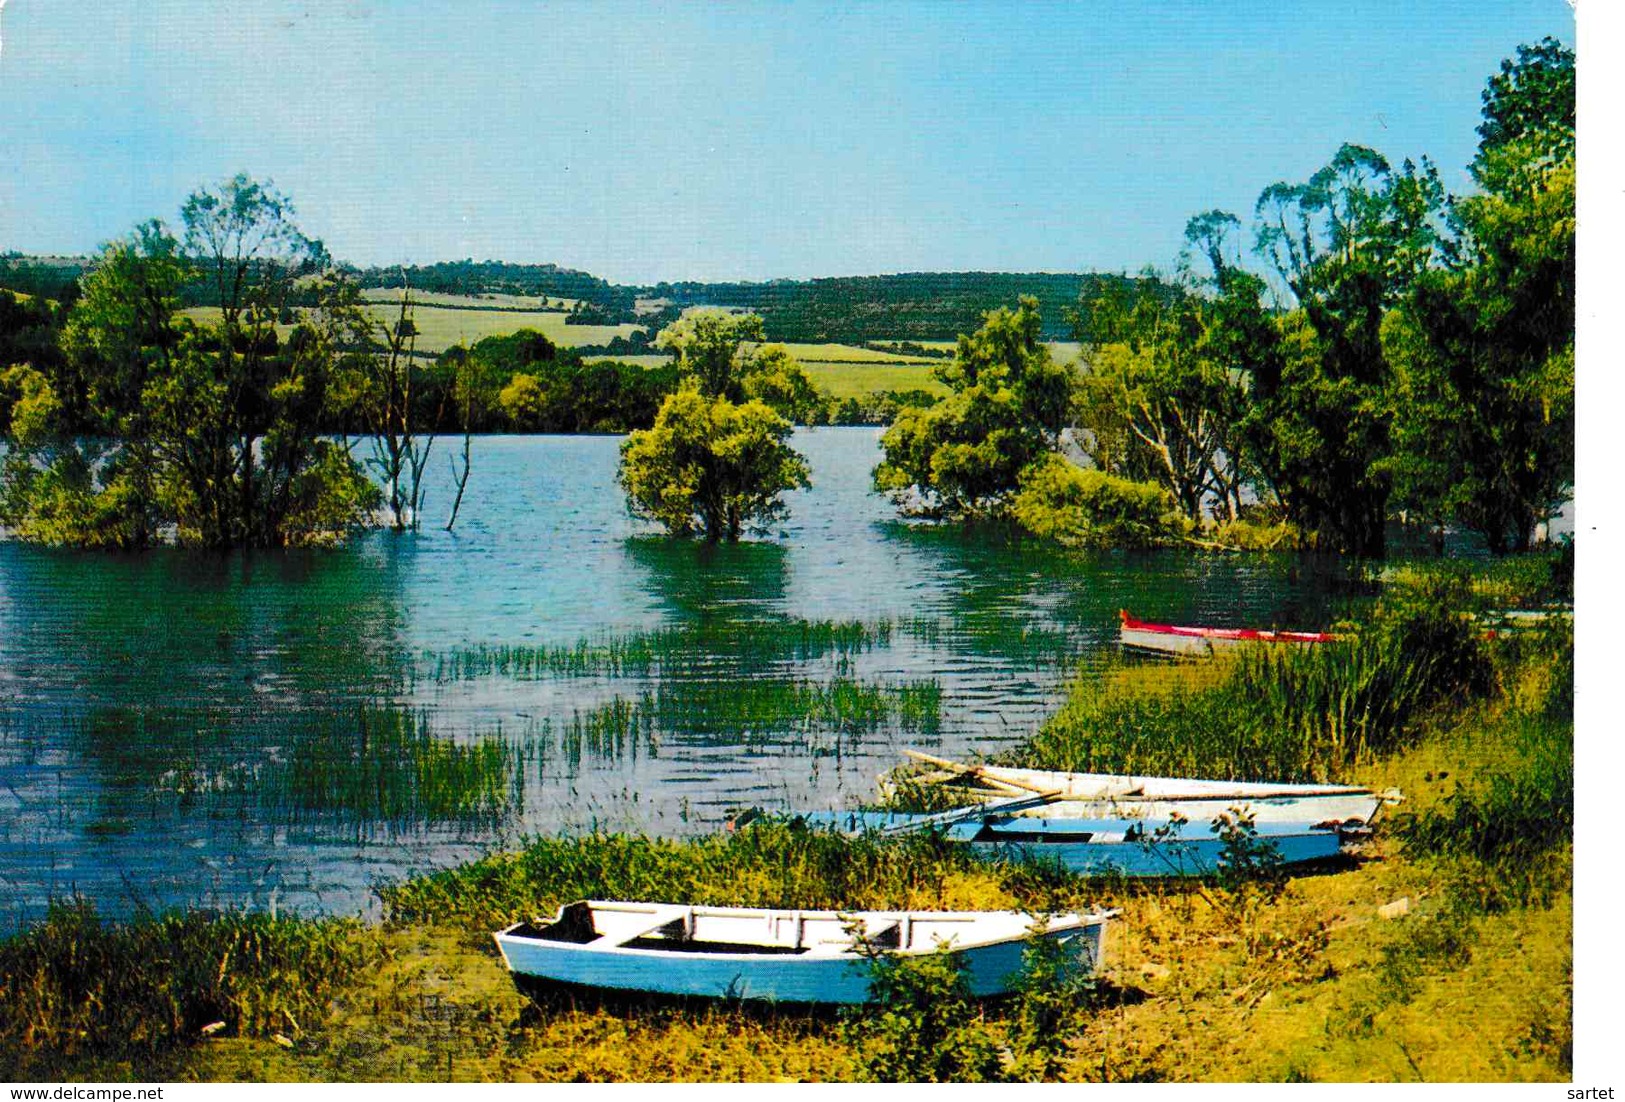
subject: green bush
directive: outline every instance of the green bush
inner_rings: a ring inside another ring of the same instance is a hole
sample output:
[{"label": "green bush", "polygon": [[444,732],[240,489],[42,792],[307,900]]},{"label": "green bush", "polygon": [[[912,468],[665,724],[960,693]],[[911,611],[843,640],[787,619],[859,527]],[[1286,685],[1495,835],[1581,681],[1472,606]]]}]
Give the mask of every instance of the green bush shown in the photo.
[{"label": "green bush", "polygon": [[1189,525],[1179,516],[1171,493],[1152,483],[1136,482],[1078,466],[1053,453],[1028,467],[1022,473],[1012,512],[1016,521],[1033,534],[1072,546],[1144,546],[1167,542],[1183,534]]},{"label": "green bush", "polygon": [[981,866],[965,848],[929,834],[879,838],[852,837],[775,822],[760,822],[742,831],[678,840],[622,835],[534,839],[518,852],[492,855],[463,866],[385,888],[381,894],[391,921],[449,921],[482,932],[553,911],[564,903],[584,898],[680,900],[697,904],[775,907],[885,909],[937,898],[946,876]]},{"label": "green bush", "polygon": [[1290,551],[1304,549],[1307,543],[1303,532],[1288,521],[1281,519],[1270,521],[1243,518],[1218,525],[1206,538],[1222,547],[1246,551]]},{"label": "green bush", "polygon": [[1496,912],[1514,900],[1520,905],[1546,902],[1567,884],[1567,862],[1558,852],[1574,840],[1574,768],[1571,724],[1539,715],[1515,715],[1506,719],[1509,750],[1503,765],[1487,769],[1425,813],[1401,815],[1398,830],[1409,852],[1467,861],[1469,867],[1458,868],[1457,893],[1472,895],[1481,910]]},{"label": "green bush", "polygon": [[961,958],[945,949],[911,958],[877,951],[870,956],[871,980],[870,1002],[851,1013],[843,1024],[845,1037],[860,1053],[860,1065],[868,1077],[882,1082],[987,1082],[999,1079],[1000,1061],[997,1046],[969,992]]},{"label": "green bush", "polygon": [[663,401],[652,428],[631,433],[623,443],[617,477],[633,514],[662,523],[672,535],[701,534],[707,541],[736,540],[748,529],[762,529],[786,515],[782,493],[810,485],[808,463],[787,444],[793,426],[759,400],[740,404],[705,394],[690,381]]}]

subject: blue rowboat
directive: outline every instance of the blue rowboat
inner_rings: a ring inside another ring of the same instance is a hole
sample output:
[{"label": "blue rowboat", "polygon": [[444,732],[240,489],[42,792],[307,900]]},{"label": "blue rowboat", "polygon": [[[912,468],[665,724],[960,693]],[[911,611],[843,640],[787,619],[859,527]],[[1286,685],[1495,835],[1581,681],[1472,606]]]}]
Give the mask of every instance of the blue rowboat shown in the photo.
[{"label": "blue rowboat", "polygon": [[1067,946],[1079,968],[1097,971],[1103,957],[1105,929],[1115,911],[1062,915],[1042,920],[1017,912],[851,912],[715,907],[633,902],[581,901],[563,906],[551,922],[516,924],[493,935],[508,967],[516,976],[607,991],[813,1004],[856,1004],[868,1000],[872,966],[856,940],[860,934],[874,947],[905,956],[926,954],[946,945],[962,960],[972,995],[989,996],[1006,992],[1021,975],[1025,940],[1034,933]]},{"label": "blue rowboat", "polygon": [[[1248,817],[1261,826],[1266,823],[1326,825],[1353,828],[1370,825],[1385,806],[1403,799],[1396,789],[1380,793],[1368,788],[1345,785],[1225,781],[1035,770],[981,764],[964,765],[908,749],[906,755],[939,767],[939,772],[917,776],[916,781],[949,785],[954,793],[986,803],[1009,800],[1011,796],[1033,793],[1049,797],[1019,811],[1022,816],[1069,819],[1129,819],[1168,820],[1178,817],[1204,826],[1222,814]],[[881,795],[896,791],[897,776],[882,777]]]},{"label": "blue rowboat", "polygon": [[[808,825],[856,834],[934,830],[990,859],[1030,860],[1057,863],[1070,871],[1092,876],[1179,877],[1206,875],[1219,870],[1227,843],[1202,824],[1171,820],[1091,818],[1072,819],[980,814],[973,808],[958,818],[890,812],[814,812],[801,816]],[[1340,853],[1347,834],[1344,830],[1305,823],[1257,822],[1257,840],[1272,848],[1281,865],[1290,866],[1331,859]]]}]

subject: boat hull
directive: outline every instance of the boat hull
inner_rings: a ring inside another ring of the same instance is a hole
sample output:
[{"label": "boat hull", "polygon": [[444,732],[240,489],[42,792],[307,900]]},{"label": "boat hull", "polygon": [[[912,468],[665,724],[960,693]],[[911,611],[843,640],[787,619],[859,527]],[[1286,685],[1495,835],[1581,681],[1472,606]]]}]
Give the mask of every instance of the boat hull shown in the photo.
[{"label": "boat hull", "polygon": [[[974,817],[946,824],[933,824],[928,816],[881,812],[833,812],[806,815],[809,825],[858,834],[874,831],[891,833],[935,829],[987,859],[1054,863],[1074,873],[1089,876],[1142,878],[1203,876],[1219,871],[1228,845],[1203,824],[1137,819],[1088,819],[1032,818],[1015,815],[990,818]],[[1335,859],[1341,854],[1345,836],[1341,830],[1300,823],[1255,823],[1258,841],[1268,845],[1281,866],[1295,866]]]},{"label": "boat hull", "polygon": [[[831,952],[828,946],[771,952],[704,952],[577,944],[540,938],[524,923],[493,935],[508,967],[516,976],[570,987],[665,997],[741,1000],[794,1004],[859,1004],[869,999],[872,970],[869,960],[850,947]],[[1008,992],[1022,973],[1025,938],[1017,936],[952,950],[963,964],[970,993],[981,998]],[[1097,969],[1103,956],[1106,916],[1102,915],[1047,931],[1042,937],[1060,943],[1088,970]],[[930,928],[929,915],[910,915],[918,927]],[[901,955],[914,955],[935,950],[937,938],[932,943]],[[969,921],[974,915],[949,916]]]},{"label": "boat hull", "polygon": [[1118,797],[1172,799],[1188,798],[1265,800],[1324,796],[1376,797],[1370,789],[1358,786],[1305,783],[1252,782],[1041,770],[996,766],[976,766],[975,774],[995,781],[1006,780],[1019,782],[1024,788],[1061,792],[1063,799],[1094,800]]},{"label": "boat hull", "polygon": [[1216,628],[1161,624],[1139,621],[1120,611],[1120,644],[1128,648],[1186,657],[1204,657],[1243,646],[1262,643],[1276,646],[1303,647],[1334,641],[1335,637],[1329,633]]},{"label": "boat hull", "polygon": [[1347,826],[1371,824],[1386,804],[1399,798],[1397,792],[1382,794],[1357,786],[1241,782],[1053,771],[978,765],[965,773],[964,782],[1006,782],[1006,791],[977,791],[987,801],[1007,799],[1016,791],[1056,792],[1059,799],[1014,813],[1029,818],[1167,820],[1177,816],[1203,826],[1225,813],[1249,815],[1256,824],[1341,824]]},{"label": "boat hull", "polygon": [[1249,800],[1224,797],[1195,800],[1129,800],[1059,801],[1016,813],[1021,818],[1056,819],[1115,819],[1168,820],[1177,816],[1195,825],[1205,826],[1223,814],[1249,816],[1256,825],[1267,823],[1358,826],[1370,823],[1384,802],[1373,795],[1342,797],[1310,797]]}]

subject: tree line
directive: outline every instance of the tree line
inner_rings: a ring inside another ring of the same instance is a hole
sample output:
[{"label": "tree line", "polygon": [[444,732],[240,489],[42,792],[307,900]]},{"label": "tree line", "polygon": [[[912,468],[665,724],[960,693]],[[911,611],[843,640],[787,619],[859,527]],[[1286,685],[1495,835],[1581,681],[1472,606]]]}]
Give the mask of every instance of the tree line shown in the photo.
[{"label": "tree line", "polygon": [[[1270,183],[1255,202],[1249,243],[1240,217],[1221,209],[1199,213],[1185,227],[1186,249],[1174,274],[1089,283],[1067,315],[1086,351],[1078,365],[1057,364],[1044,341],[1043,303],[1034,295],[989,311],[935,374],[951,393],[939,403],[901,409],[885,433],[873,483],[905,513],[955,520],[998,517],[1067,543],[1116,545],[1187,540],[1223,546],[1313,546],[1361,556],[1381,556],[1391,516],[1476,531],[1494,553],[1527,549],[1535,530],[1567,500],[1574,478],[1575,85],[1573,52],[1549,37],[1506,60],[1484,89],[1471,195],[1450,196],[1430,161],[1393,163],[1376,150],[1348,143],[1306,181]],[[735,539],[740,523],[715,524],[707,511],[662,513],[721,459],[667,435],[629,440],[621,470],[634,504],[675,530]],[[753,503],[765,523],[777,516],[778,492],[804,483],[806,473],[782,439],[762,442],[764,498],[733,492],[748,526]],[[695,398],[685,424],[692,438],[705,410]]]},{"label": "tree line", "polygon": [[[1573,52],[1549,37],[1505,61],[1484,92],[1472,195],[1449,196],[1428,160],[1394,165],[1375,150],[1348,143],[1306,181],[1269,184],[1254,204],[1249,249],[1240,217],[1217,209],[1190,218],[1178,271],[1085,291],[1071,316],[1087,348],[1082,372],[1057,371],[1040,343],[1039,302],[1026,297],[1015,311],[996,310],[938,374],[954,395],[931,410],[905,412],[888,431],[875,481],[908,511],[955,517],[1006,515],[1051,535],[1086,543],[1211,537],[1246,544],[1263,528],[1300,543],[1357,555],[1382,555],[1389,518],[1472,530],[1496,553],[1526,549],[1537,527],[1559,510],[1572,488],[1574,451],[1575,122]],[[1061,460],[1063,427],[1088,468]]]}]

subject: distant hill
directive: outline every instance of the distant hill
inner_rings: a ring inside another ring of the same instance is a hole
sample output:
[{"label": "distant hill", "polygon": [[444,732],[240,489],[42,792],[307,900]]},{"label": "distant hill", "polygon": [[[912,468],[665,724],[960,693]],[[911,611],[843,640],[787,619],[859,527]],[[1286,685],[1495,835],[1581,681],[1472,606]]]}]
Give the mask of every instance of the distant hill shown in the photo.
[{"label": "distant hill", "polygon": [[1102,281],[1128,282],[1124,276],[1080,273],[926,273],[828,278],[799,281],[780,280],[763,283],[660,283],[650,290],[651,295],[683,305],[703,304],[740,307],[762,314],[768,339],[802,343],[858,343],[881,339],[950,340],[979,328],[984,313],[999,306],[1014,306],[1021,294],[1038,297],[1047,339],[1064,339],[1073,335],[1066,311],[1075,307],[1084,288]]},{"label": "distant hill", "polygon": [[27,295],[56,300],[77,298],[75,287],[79,276],[89,269],[94,262],[93,258],[74,256],[26,256],[13,252],[0,255],[0,287]]},{"label": "distant hill", "polygon": [[[595,325],[648,321],[635,312],[638,298],[658,300],[679,307],[706,305],[741,308],[762,314],[768,339],[796,343],[860,343],[878,340],[950,340],[979,328],[984,313],[1000,306],[1013,306],[1022,294],[1039,298],[1047,339],[1069,339],[1074,331],[1066,311],[1075,307],[1083,289],[1101,281],[1128,282],[1124,276],[1083,273],[933,272],[758,282],[662,282],[652,286],[617,285],[583,272],[547,265],[531,265],[465,260],[404,269],[411,285],[419,290],[468,295],[487,293],[560,296],[592,304]],[[402,268],[364,268],[357,273],[364,286],[398,286]]]},{"label": "distant hill", "polygon": [[[1039,298],[1047,339],[1071,339],[1075,335],[1069,315],[1084,290],[1104,282],[1132,283],[1128,276],[1092,273],[929,272],[757,282],[662,282],[652,286],[617,285],[588,273],[552,265],[465,260],[404,267],[409,284],[418,291],[458,295],[499,294],[577,299],[575,322],[598,325],[637,324],[659,326],[683,306],[708,305],[745,309],[762,314],[767,339],[794,343],[859,345],[871,341],[948,341],[977,329],[986,311],[1015,304],[1022,294]],[[0,258],[0,287],[59,300],[93,261],[83,257],[27,257],[11,254]],[[402,266],[349,268],[364,288],[399,286]],[[636,308],[640,298],[669,304],[668,310],[642,317]],[[189,305],[207,305],[207,288],[201,285],[183,296]]]},{"label": "distant hill", "polygon": [[393,266],[353,269],[362,287],[399,287],[403,271],[411,287],[419,291],[461,295],[500,294],[559,297],[592,302],[617,314],[616,321],[630,321],[637,292],[635,288],[618,286],[590,274],[549,264],[519,264],[488,260],[478,262],[468,259],[427,265]]}]

